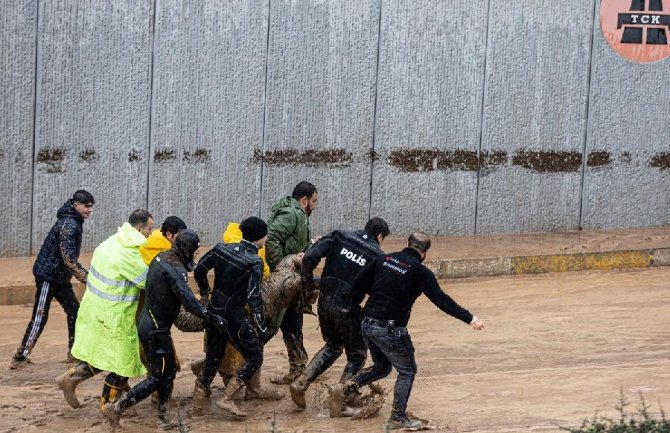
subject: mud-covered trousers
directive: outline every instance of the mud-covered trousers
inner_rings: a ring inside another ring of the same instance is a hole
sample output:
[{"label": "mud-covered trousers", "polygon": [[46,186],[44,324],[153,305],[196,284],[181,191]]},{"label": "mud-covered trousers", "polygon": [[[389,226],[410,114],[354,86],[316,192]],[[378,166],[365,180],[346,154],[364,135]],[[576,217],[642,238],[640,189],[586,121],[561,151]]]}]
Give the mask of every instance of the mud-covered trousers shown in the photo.
[{"label": "mud-covered trousers", "polygon": [[138,333],[143,350],[148,369],[148,377],[130,389],[120,403],[123,409],[134,405],[148,397],[155,391],[157,392],[159,410],[164,409],[171,395],[177,370],[176,361],[170,329],[156,329],[148,314],[141,314],[138,326]]},{"label": "mud-covered trousers", "polygon": [[408,401],[417,369],[414,353],[414,348],[406,327],[399,326],[397,327],[389,326],[389,323],[365,317],[361,325],[364,337],[369,349],[374,364],[362,370],[351,379],[359,387],[372,383],[389,375],[393,366],[398,372],[394,392],[394,398],[391,417],[397,418],[405,414]]},{"label": "mud-covered trousers", "polygon": [[[238,378],[246,384],[261,366],[263,362],[263,344],[256,331],[244,316],[235,315],[234,317],[225,317],[227,321],[226,333],[222,333],[213,326],[206,325],[206,337],[205,346],[206,356],[203,368],[197,380],[198,386],[205,389],[209,388],[214,377],[217,373],[225,353],[226,345],[230,342],[244,358],[245,362],[237,373]],[[211,309],[215,314],[219,314],[215,309]]]},{"label": "mud-covered trousers", "polygon": [[289,306],[285,312],[280,327],[282,333],[282,337],[287,349],[290,368],[289,374],[296,377],[302,373],[307,363],[308,357],[304,344],[303,329],[303,316],[302,307]]},{"label": "mud-covered trousers", "polygon": [[27,358],[35,345],[47,322],[52,299],[55,298],[60,304],[65,312],[67,317],[68,335],[68,351],[72,347],[74,340],[76,319],[79,306],[79,302],[76,297],[70,282],[64,283],[52,283],[36,278],[36,291],[31,320],[28,325],[23,338],[21,345],[14,356],[15,359],[20,360]]},{"label": "mud-covered trousers", "polygon": [[311,382],[324,372],[345,352],[347,361],[339,382],[344,382],[352,377],[362,369],[365,363],[367,355],[367,346],[364,339],[361,328],[362,315],[359,306],[353,311],[331,306],[327,307],[320,303],[318,309],[319,324],[322,336],[326,344],[313,357],[305,369],[306,378]]}]

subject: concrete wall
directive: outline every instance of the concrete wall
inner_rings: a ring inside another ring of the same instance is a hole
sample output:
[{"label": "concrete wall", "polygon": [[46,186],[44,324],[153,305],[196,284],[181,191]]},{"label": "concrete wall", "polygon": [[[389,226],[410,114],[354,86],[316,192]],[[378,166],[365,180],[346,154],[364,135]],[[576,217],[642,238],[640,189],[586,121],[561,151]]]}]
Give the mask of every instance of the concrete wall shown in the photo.
[{"label": "concrete wall", "polygon": [[273,203],[305,178],[320,189],[320,203],[311,220],[315,236],[336,228],[360,228],[371,214],[386,217],[396,235],[418,228],[440,235],[480,233],[622,228],[670,224],[670,150],[666,131],[670,102],[665,77],[670,76],[670,58],[647,66],[626,61],[610,50],[599,29],[599,0],[542,1],[380,0],[278,0],[225,2],[173,0],[95,2],[88,0],[0,0],[0,59],[4,68],[0,80],[0,193],[7,197],[0,211],[0,256],[35,254],[54,220],[57,208],[78,188],[89,189],[97,199],[93,217],[85,224],[84,249],[90,249],[112,233],[135,207],[149,208],[159,225],[170,213],[181,216],[210,243],[217,241],[227,222],[255,213],[267,218]]}]

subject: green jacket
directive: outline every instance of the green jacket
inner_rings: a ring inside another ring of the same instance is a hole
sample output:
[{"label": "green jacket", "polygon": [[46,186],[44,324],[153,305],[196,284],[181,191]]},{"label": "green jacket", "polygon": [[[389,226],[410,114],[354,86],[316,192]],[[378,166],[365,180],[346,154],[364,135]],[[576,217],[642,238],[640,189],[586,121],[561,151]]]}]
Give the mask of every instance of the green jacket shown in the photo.
[{"label": "green jacket", "polygon": [[281,260],[288,255],[298,253],[304,251],[310,244],[310,230],[309,219],[297,200],[289,196],[282,199],[272,207],[270,216],[268,220],[268,235],[266,246],[267,261],[271,270],[274,270]]},{"label": "green jacket", "polygon": [[109,371],[125,377],[135,377],[147,373],[140,360],[138,335],[135,319],[140,290],[144,288],[148,269],[139,252],[139,246],[146,244],[146,238],[126,221],[117,233],[100,244],[94,251],[84,293],[77,316],[75,331],[75,340],[71,351],[73,356],[101,370]]}]

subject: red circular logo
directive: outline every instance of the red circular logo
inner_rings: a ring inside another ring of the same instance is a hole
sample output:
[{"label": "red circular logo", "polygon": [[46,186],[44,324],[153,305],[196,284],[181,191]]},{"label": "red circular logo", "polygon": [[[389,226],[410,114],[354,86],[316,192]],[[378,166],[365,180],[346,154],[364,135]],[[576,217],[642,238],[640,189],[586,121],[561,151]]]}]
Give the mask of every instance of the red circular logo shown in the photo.
[{"label": "red circular logo", "polygon": [[602,32],[610,47],[617,53],[628,60],[641,63],[650,63],[658,61],[670,56],[670,45],[668,41],[670,30],[670,0],[602,0],[600,11],[600,23]]}]

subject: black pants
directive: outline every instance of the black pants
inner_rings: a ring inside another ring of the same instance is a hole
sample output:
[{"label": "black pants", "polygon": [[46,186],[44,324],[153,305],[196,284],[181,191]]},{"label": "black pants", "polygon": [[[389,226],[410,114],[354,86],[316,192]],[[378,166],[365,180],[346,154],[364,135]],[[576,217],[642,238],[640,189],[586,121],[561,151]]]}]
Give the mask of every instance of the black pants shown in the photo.
[{"label": "black pants", "polygon": [[307,362],[308,356],[304,347],[303,328],[303,316],[302,307],[299,308],[291,306],[286,310],[280,326],[282,333],[283,340],[286,346],[287,350],[290,368],[291,372],[301,373],[304,369]]},{"label": "black pants", "polygon": [[[212,381],[218,370],[224,355],[226,346],[230,342],[241,353],[245,361],[242,367],[237,371],[237,377],[246,384],[261,366],[263,362],[263,345],[256,331],[245,317],[226,317],[228,325],[227,332],[223,333],[211,326],[206,325],[207,337],[205,343],[206,356],[203,368],[197,380],[199,386],[206,389],[210,387]],[[216,309],[212,309],[213,313],[217,313]]]},{"label": "black pants", "polygon": [[31,320],[28,325],[21,344],[14,357],[19,360],[27,358],[35,345],[47,322],[48,318],[51,301],[55,297],[60,304],[67,315],[68,337],[68,350],[72,347],[74,341],[75,329],[75,324],[79,307],[79,302],[76,297],[70,282],[64,283],[52,283],[36,278],[36,291]]},{"label": "black pants", "polygon": [[169,328],[156,330],[147,315],[141,314],[139,324],[139,335],[149,372],[148,377],[132,388],[121,401],[121,405],[124,409],[141,401],[157,391],[159,399],[159,408],[164,407],[170,397],[177,371],[176,362],[171,336]]},{"label": "black pants", "polygon": [[369,348],[374,365],[364,369],[351,379],[360,387],[381,379],[389,375],[394,366],[398,372],[394,390],[394,398],[391,417],[398,418],[405,414],[408,401],[417,369],[414,353],[414,348],[406,327],[389,328],[386,324],[373,319],[365,318],[362,323],[362,331]]},{"label": "black pants", "polygon": [[347,359],[347,363],[339,382],[344,382],[360,371],[365,363],[367,355],[367,346],[364,340],[361,329],[361,322],[362,318],[360,308],[356,307],[353,312],[324,303],[319,305],[318,311],[319,323],[322,336],[326,344],[310,361],[305,370],[307,379],[311,382],[324,372],[345,352]]}]

